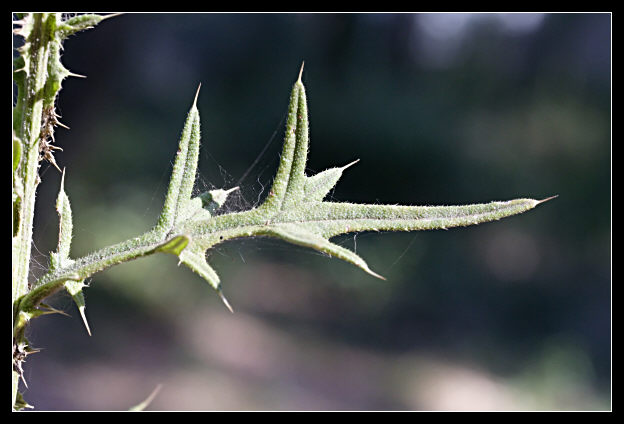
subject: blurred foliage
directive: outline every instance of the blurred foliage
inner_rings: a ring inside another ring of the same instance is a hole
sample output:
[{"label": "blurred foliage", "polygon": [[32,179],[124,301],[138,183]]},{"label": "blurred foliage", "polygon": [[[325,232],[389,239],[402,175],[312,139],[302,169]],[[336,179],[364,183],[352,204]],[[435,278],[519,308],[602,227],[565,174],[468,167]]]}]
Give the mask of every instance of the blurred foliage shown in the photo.
[{"label": "blurred foliage", "polygon": [[[78,318],[44,317],[33,324],[31,340],[46,351],[26,364],[33,376],[25,397],[42,409],[126,409],[128,399],[143,400],[159,381],[165,384],[150,409],[610,409],[611,162],[611,16],[607,14],[489,15],[416,14],[127,14],[65,42],[63,61],[67,68],[89,78],[65,83],[57,107],[70,131],[59,129],[57,163],[67,167],[65,186],[74,210],[74,257],[142,232],[154,224],[163,199],[179,132],[198,83],[203,83],[198,105],[203,122],[199,189],[242,185],[242,195],[225,204],[230,210],[257,204],[277,167],[289,91],[303,59],[310,114],[310,172],[362,159],[346,172],[333,194],[334,200],[411,204],[454,204],[559,194],[559,198],[528,214],[476,227],[427,233],[350,235],[339,239],[343,246],[353,248],[389,281],[383,283],[348,265],[275,241],[260,239],[228,243],[211,254],[236,314],[230,315],[205,283],[166,255],[139,260],[95,275],[85,293],[94,337],[87,339]],[[57,235],[54,201],[61,176],[43,164],[35,232],[36,273],[41,273]],[[241,178],[268,142],[270,147],[242,182]],[[84,368],[69,368],[68,357],[82,360]],[[55,302],[71,312],[70,299],[59,297]]]}]

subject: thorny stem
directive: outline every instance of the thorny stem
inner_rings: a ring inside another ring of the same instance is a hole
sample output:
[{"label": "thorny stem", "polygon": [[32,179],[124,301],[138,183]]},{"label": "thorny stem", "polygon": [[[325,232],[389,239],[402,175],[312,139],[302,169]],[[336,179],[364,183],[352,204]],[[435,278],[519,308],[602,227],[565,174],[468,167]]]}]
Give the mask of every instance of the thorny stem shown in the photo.
[{"label": "thorny stem", "polygon": [[[28,281],[31,252],[36,193],[40,179],[38,174],[40,154],[58,168],[52,152],[60,148],[51,144],[54,140],[54,125],[64,125],[57,121],[54,104],[62,82],[67,76],[76,76],[64,68],[60,61],[61,44],[66,37],[78,31],[92,27],[105,18],[98,15],[84,14],[63,22],[61,13],[23,13],[15,15],[20,19],[14,22],[14,33],[24,38],[24,44],[16,50],[21,54],[14,61],[14,81],[17,87],[17,99],[13,112],[13,229],[12,252],[12,301],[15,309],[18,300],[28,292]],[[28,344],[20,331],[14,339],[14,353]],[[12,395],[13,405],[16,405],[19,375],[14,369],[13,374]]]}]

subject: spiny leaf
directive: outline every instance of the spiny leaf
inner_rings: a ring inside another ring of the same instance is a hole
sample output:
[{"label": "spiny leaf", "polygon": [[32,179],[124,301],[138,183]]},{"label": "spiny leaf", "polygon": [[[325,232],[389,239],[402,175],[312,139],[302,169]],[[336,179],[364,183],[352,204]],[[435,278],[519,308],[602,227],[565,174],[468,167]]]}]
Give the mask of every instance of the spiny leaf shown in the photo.
[{"label": "spiny leaf", "polygon": [[82,14],[70,18],[60,23],[57,30],[62,38],[66,38],[75,33],[84,30],[92,28],[101,22],[103,20],[120,15],[118,14],[101,15],[95,14]]},{"label": "spiny leaf", "polygon": [[220,288],[220,279],[214,270],[207,264],[204,251],[200,249],[189,246],[179,254],[180,262],[186,265],[203,278],[214,288],[218,291]]},{"label": "spiny leaf", "polygon": [[[70,257],[70,252],[73,228],[71,204],[68,197],[64,190],[64,186],[65,170],[63,170],[59,192],[56,203],[56,209],[59,216],[59,235],[57,251],[50,254],[50,273],[56,270],[73,264],[74,262]],[[74,281],[68,280],[63,282],[63,286],[69,292],[77,306],[82,319],[89,335],[92,335],[85,315],[85,302],[82,290],[84,286],[84,280]]]},{"label": "spiny leaf", "polygon": [[190,197],[195,178],[199,149],[200,130],[199,115],[196,105],[199,90],[199,86],[194,101],[188,114],[180,140],[166,197],[164,206],[157,225],[157,230],[163,233],[168,232],[180,218],[184,206]]},{"label": "spiny leaf", "polygon": [[89,336],[91,336],[91,331],[86,317],[85,310],[86,308],[84,296],[82,290],[85,286],[82,281],[78,282],[68,280],[63,284],[69,293],[72,297],[77,306],[82,319]]},{"label": "spiny leaf", "polygon": [[342,175],[342,173],[345,169],[360,161],[358,159],[342,167],[332,168],[321,172],[310,177],[306,177],[304,189],[304,198],[306,202],[322,201],[323,199],[335,185]]},{"label": "spiny leaf", "polygon": [[342,175],[343,171],[357,161],[341,167],[332,168],[312,176],[305,175],[309,139],[306,94],[301,78],[303,67],[291,91],[283,150],[278,169],[269,193],[262,205],[251,210],[217,215],[213,213],[224,204],[229,193],[236,189],[216,190],[191,198],[199,153],[200,126],[199,113],[196,106],[197,94],[186,119],[162,213],[155,228],[141,236],[98,251],[57,272],[46,274],[35,286],[36,290],[23,297],[19,307],[32,308],[41,299],[69,280],[74,280],[76,300],[84,317],[84,299],[81,292],[84,278],[111,265],[156,252],[176,254],[180,261],[207,281],[220,295],[227,307],[232,310],[222,292],[219,276],[206,261],[207,250],[224,241],[243,237],[266,236],[314,249],[352,264],[375,277],[384,278],[371,270],[365,261],[352,251],[330,242],[331,238],[340,234],[369,231],[406,231],[444,229],[492,221],[524,212],[548,200],[518,199],[507,201],[455,206],[411,206],[358,204],[323,201]]},{"label": "spiny leaf", "polygon": [[[345,169],[357,161],[342,167],[332,168],[309,177],[305,175],[309,136],[308,131],[307,101],[300,73],[291,93],[283,148],[278,169],[268,196],[260,207],[244,212],[207,217],[195,215],[193,219],[188,219],[176,228],[183,229],[192,239],[191,243],[180,255],[180,260],[204,278],[220,291],[220,283],[216,274],[204,259],[206,250],[223,241],[240,237],[263,236],[278,238],[291,243],[315,249],[353,264],[377,278],[383,278],[369,268],[365,261],[353,252],[328,241],[332,237],[344,233],[368,231],[407,231],[449,228],[476,224],[496,220],[529,210],[541,202],[531,199],[518,199],[509,201],[457,206],[416,206],[374,205],[328,202],[322,201],[339,180]],[[190,209],[198,209],[196,202]]]},{"label": "spiny leaf", "polygon": [[531,199],[516,199],[510,201],[494,202],[478,204],[451,206],[412,206],[390,205],[374,205],[328,202],[319,202],[313,207],[294,209],[277,217],[280,221],[299,221],[301,225],[328,238],[341,234],[366,231],[408,231],[441,229],[478,224],[497,220],[527,211],[542,202]]},{"label": "spiny leaf", "polygon": [[284,144],[277,173],[270,191],[261,209],[275,211],[280,210],[288,195],[292,196],[303,193],[303,188],[305,161],[307,154],[307,106],[300,104],[301,100],[305,103],[305,91],[301,79],[302,66],[298,81],[294,84],[291,94],[287,120]]},{"label": "spiny leaf", "polygon": [[64,186],[65,170],[63,170],[60,188],[56,203],[56,209],[59,216],[59,234],[57,250],[59,265],[68,260],[69,259],[73,228],[71,205],[68,197],[64,190]]},{"label": "spiny leaf", "polygon": [[219,294],[226,307],[232,312],[234,311],[223,294],[222,291],[219,277],[213,269],[207,264],[205,257],[205,250],[195,247],[187,247],[179,256],[180,262],[183,263],[207,281]]},{"label": "spiny leaf", "polygon": [[377,278],[386,279],[371,270],[363,259],[353,252],[330,242],[326,239],[295,224],[282,224],[263,227],[264,235],[275,237],[291,243],[314,249],[328,254],[357,266],[366,272]]}]

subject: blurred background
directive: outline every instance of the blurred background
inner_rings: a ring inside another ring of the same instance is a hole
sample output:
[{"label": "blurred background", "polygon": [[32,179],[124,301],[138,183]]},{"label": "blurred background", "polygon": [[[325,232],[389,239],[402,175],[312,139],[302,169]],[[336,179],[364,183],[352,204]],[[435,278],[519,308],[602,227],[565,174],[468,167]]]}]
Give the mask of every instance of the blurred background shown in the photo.
[{"label": "blurred background", "polygon": [[[87,79],[66,79],[56,109],[71,130],[56,129],[57,163],[67,169],[65,185],[74,212],[73,258],[135,236],[154,226],[162,204],[182,125],[200,82],[199,108],[202,121],[202,146],[196,189],[243,187],[225,204],[224,211],[249,209],[263,200],[277,167],[290,91],[304,59],[311,134],[308,174],[361,159],[344,176],[330,196],[336,201],[424,205],[474,203],[525,197],[560,197],[525,214],[473,227],[429,232],[344,235],[335,241],[359,254],[388,281],[377,280],[353,266],[276,240],[252,239],[228,242],[211,251],[208,259],[219,274],[235,314],[230,314],[206,282],[168,255],[154,255],[95,274],[85,292],[92,337],[88,337],[69,295],[59,294],[50,302],[73,316],[43,316],[30,327],[30,341],[43,352],[27,359],[25,399],[39,410],[124,410],[146,398],[159,383],[163,387],[148,410],[605,410],[611,408],[611,14],[130,14],[113,18],[64,42],[63,64]],[[33,279],[42,274],[56,245],[58,220],[54,205],[61,179],[57,170],[44,162],[35,220]]]}]

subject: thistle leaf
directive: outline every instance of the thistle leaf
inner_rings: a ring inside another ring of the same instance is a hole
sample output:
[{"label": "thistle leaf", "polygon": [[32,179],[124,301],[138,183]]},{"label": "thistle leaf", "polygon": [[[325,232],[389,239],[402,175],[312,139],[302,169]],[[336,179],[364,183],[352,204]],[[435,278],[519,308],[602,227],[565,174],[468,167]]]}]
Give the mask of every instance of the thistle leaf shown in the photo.
[{"label": "thistle leaf", "polygon": [[264,210],[277,211],[282,208],[284,202],[291,203],[299,198],[303,197],[305,178],[304,171],[306,162],[308,145],[308,122],[305,90],[301,80],[301,71],[299,78],[293,87],[291,94],[283,149],[277,173],[268,196],[260,209]]},{"label": "thistle leaf", "polygon": [[363,259],[353,252],[335,244],[331,243],[328,239],[307,230],[303,227],[295,224],[282,224],[265,227],[263,236],[265,235],[281,239],[288,242],[302,246],[311,248],[343,260],[357,266],[366,272],[377,278],[385,280],[385,278],[371,270]]},{"label": "thistle leaf", "polygon": [[73,227],[71,206],[67,195],[64,190],[64,186],[65,170],[63,170],[60,188],[56,203],[56,209],[59,216],[59,235],[57,249],[56,267],[61,266],[69,260],[70,250],[72,237]]},{"label": "thistle leaf", "polygon": [[[291,92],[283,149],[278,169],[269,193],[263,204],[254,210],[212,217],[213,208],[206,207],[214,192],[199,195],[204,203],[204,210],[210,209],[211,215],[186,215],[187,219],[176,228],[190,235],[191,243],[180,255],[181,261],[203,277],[218,291],[221,287],[218,277],[205,260],[206,250],[223,241],[236,238],[254,236],[266,236],[281,239],[287,242],[311,248],[348,262],[378,278],[384,278],[371,270],[364,260],[352,251],[330,242],[329,239],[340,234],[368,231],[406,231],[440,229],[477,224],[496,220],[532,209],[541,202],[531,199],[517,199],[508,201],[456,206],[416,206],[374,205],[328,202],[323,201],[342,175],[343,171],[357,161],[341,167],[332,168],[309,177],[305,175],[309,138],[306,95],[300,74]],[[187,210],[198,210],[196,198],[190,202],[196,202]],[[213,206],[221,206],[220,201]]]},{"label": "thistle leaf", "polygon": [[200,130],[199,114],[196,105],[199,90],[199,86],[194,101],[188,114],[180,140],[165,201],[156,229],[159,232],[166,234],[172,229],[174,225],[184,217],[184,207],[190,199],[195,177],[199,152]]},{"label": "thistle leaf", "polygon": [[77,32],[92,28],[98,24],[103,20],[120,15],[118,14],[101,15],[86,13],[88,14],[83,14],[72,17],[60,23],[57,28],[59,34],[62,38],[66,38],[71,35]]},{"label": "thistle leaf", "polygon": [[179,254],[180,262],[186,265],[203,278],[216,290],[220,290],[220,279],[214,270],[207,264],[205,257],[205,251],[195,247],[188,247]]},{"label": "thistle leaf", "polygon": [[63,269],[48,273],[35,284],[35,290],[23,297],[19,307],[29,311],[62,284],[70,291],[80,310],[88,330],[84,313],[83,280],[93,273],[115,264],[156,252],[176,254],[181,262],[204,279],[218,292],[228,309],[233,310],[223,295],[219,276],[206,260],[207,251],[218,244],[231,239],[260,236],[277,238],[293,244],[311,248],[350,263],[377,278],[385,279],[370,269],[366,262],[355,253],[330,241],[332,237],[347,233],[371,231],[407,231],[445,229],[493,221],[527,211],[550,199],[538,200],[525,198],[468,205],[448,206],[411,206],[341,203],[323,200],[339,180],[344,170],[358,161],[309,176],[305,174],[309,140],[307,101],[304,86],[301,80],[303,67],[291,91],[284,142],[278,169],[266,199],[259,207],[240,212],[215,214],[236,187],[228,190],[213,190],[191,198],[198,162],[200,138],[200,120],[197,105],[198,90],[183,129],[163,209],[155,228],[141,236],[101,250],[76,261],[69,260],[69,243],[71,239],[71,208],[62,187],[57,204],[62,223],[58,251],[52,255],[52,262]]},{"label": "thistle leaf", "polygon": [[72,297],[77,306],[82,319],[88,334],[91,336],[91,331],[86,317],[85,310],[86,308],[84,296],[82,290],[85,286],[83,281],[73,281],[69,280],[64,283],[66,289]]},{"label": "thistle leaf", "polygon": [[232,312],[234,311],[223,294],[219,278],[215,271],[207,264],[205,257],[205,250],[197,247],[189,247],[182,252],[179,256],[181,264],[183,263],[207,281],[218,293],[227,308]]},{"label": "thistle leaf", "polygon": [[323,200],[323,199],[336,184],[342,175],[342,173],[345,169],[360,161],[358,159],[342,167],[328,169],[310,177],[306,177],[304,189],[304,197],[306,202],[314,201],[319,202]]}]

